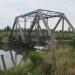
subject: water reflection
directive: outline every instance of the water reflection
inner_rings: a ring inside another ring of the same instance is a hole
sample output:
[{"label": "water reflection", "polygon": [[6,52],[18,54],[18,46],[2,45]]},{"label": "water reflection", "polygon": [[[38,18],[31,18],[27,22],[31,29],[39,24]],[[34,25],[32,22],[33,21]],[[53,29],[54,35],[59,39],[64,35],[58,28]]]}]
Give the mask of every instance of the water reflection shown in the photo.
[{"label": "water reflection", "polygon": [[[3,44],[5,45],[0,45],[0,53],[3,53],[5,63],[6,67],[6,69],[11,69],[9,68],[14,67],[15,63],[17,65],[21,63],[22,62],[26,62],[24,61],[28,60],[28,56],[30,51],[26,49],[23,47],[10,45]],[[3,63],[2,64],[1,54],[0,57],[0,67],[3,71],[4,70]]]}]

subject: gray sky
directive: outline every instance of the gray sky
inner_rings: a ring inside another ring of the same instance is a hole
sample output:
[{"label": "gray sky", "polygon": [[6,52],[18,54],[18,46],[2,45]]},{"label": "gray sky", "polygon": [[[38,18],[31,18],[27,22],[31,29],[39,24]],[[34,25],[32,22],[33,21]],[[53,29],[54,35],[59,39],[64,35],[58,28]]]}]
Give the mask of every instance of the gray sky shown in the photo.
[{"label": "gray sky", "polygon": [[7,26],[8,25],[10,25],[12,27],[14,20],[15,16],[16,16],[32,11],[38,9],[44,9],[56,11],[65,13],[65,14],[69,19],[70,21],[73,25],[75,28],[74,24],[75,26],[75,7],[74,9],[75,5],[75,0],[0,0],[0,29],[1,29]]}]

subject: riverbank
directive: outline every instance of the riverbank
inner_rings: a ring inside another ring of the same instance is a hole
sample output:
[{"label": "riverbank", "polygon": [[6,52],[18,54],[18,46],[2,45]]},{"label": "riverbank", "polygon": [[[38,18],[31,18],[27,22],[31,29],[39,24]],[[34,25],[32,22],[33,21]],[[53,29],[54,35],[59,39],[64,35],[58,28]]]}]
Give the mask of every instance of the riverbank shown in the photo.
[{"label": "riverbank", "polygon": [[[50,66],[51,62],[51,53],[50,49],[42,52],[34,52],[33,50],[32,56],[28,57],[30,58],[30,61],[26,63],[23,63],[17,66],[16,67],[9,70],[4,71],[0,71],[0,74],[3,75],[50,75],[51,69],[51,64]],[[57,58],[56,69],[57,67],[56,71],[57,75],[75,75],[75,48],[71,45],[60,45],[58,46],[57,47],[56,55],[57,53],[56,58],[57,56],[56,60]],[[40,55],[41,53],[41,57]],[[34,60],[34,64],[33,62]],[[42,63],[44,64],[41,64]]]}]

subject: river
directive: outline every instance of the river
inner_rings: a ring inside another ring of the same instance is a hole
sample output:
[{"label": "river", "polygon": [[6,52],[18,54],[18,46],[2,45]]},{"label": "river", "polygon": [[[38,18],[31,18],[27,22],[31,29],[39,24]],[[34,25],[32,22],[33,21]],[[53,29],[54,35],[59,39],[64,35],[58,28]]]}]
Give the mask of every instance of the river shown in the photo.
[{"label": "river", "polygon": [[29,53],[31,50],[26,49],[23,47],[17,46],[13,46],[6,44],[2,45],[0,45],[0,69],[3,70],[4,70],[4,68],[2,60],[1,55],[3,55],[6,69],[9,69],[13,67],[14,66],[13,61],[17,64],[15,65],[17,65],[28,60],[28,57]]}]

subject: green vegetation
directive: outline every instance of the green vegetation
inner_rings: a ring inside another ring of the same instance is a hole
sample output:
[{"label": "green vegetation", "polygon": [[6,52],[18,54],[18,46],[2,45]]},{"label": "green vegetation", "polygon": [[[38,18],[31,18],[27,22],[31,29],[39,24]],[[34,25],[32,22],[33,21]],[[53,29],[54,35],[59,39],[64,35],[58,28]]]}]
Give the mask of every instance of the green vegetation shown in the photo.
[{"label": "green vegetation", "polygon": [[[50,75],[51,71],[51,63],[50,65],[51,61],[51,51],[49,50],[46,51],[38,52],[35,51],[31,52],[29,56],[30,60],[29,62],[16,66],[16,67],[9,70],[4,71],[0,71],[0,75]],[[57,49],[56,54],[57,52],[57,60],[56,67],[57,67],[56,71],[57,75],[75,75],[75,48],[71,45],[58,45],[56,49]]]},{"label": "green vegetation", "polygon": [[[65,39],[71,39],[75,37],[75,33],[71,32],[66,32],[65,30],[64,34],[61,32],[59,31],[54,34],[56,34],[56,38],[62,39],[61,38],[63,37]],[[64,36],[65,37],[62,36],[63,34]]]},{"label": "green vegetation", "polygon": [[[22,64],[18,66],[15,67],[17,68],[13,68],[9,70],[4,71],[0,71],[0,74],[3,75],[49,75],[50,74],[50,70],[51,66],[50,64],[44,64],[43,61],[44,63],[43,58],[40,54],[41,53],[35,52],[31,52],[30,55],[30,62],[28,63]],[[41,64],[40,62],[41,60]]]},{"label": "green vegetation", "polygon": [[[71,32],[64,32],[64,38],[67,39],[72,39],[75,35],[75,33]],[[0,31],[0,37],[8,37],[10,33],[10,31]],[[62,38],[62,32],[56,32],[55,35],[56,33],[56,38]],[[48,36],[47,32],[44,32],[42,36],[41,32],[40,34],[42,37],[43,35],[47,37]],[[34,36],[35,34],[35,32],[32,32],[31,35]],[[14,34],[15,36],[15,32],[14,30]],[[26,33],[27,35],[27,32]]]},{"label": "green vegetation", "polygon": [[75,37],[72,37],[73,43],[72,44],[75,49]]},{"label": "green vegetation", "polygon": [[8,31],[0,31],[0,38],[9,37],[10,32]]},{"label": "green vegetation", "polygon": [[[51,71],[51,51],[50,49],[45,51],[40,52],[36,52],[36,51],[31,52],[29,56],[30,60],[29,62],[25,63],[19,65],[14,68],[10,69],[11,70],[0,71],[0,75],[50,75]],[[56,51],[56,55],[57,53],[56,57],[57,55],[56,60],[57,60],[56,65],[56,71],[57,75],[75,75],[75,34],[71,32],[65,32],[64,35],[64,39],[72,39],[73,41],[72,45],[68,44],[68,45],[61,44],[57,44]],[[0,31],[0,38],[7,37],[8,37],[10,33],[9,29],[11,28],[6,28],[6,31]],[[62,34],[61,32],[57,32],[55,33],[57,38],[61,39],[62,38]],[[44,31],[45,36],[48,36],[46,31],[44,29],[43,33]],[[34,35],[34,32],[31,34]]]},{"label": "green vegetation", "polygon": [[35,52],[31,52],[30,55],[30,60],[31,60],[33,64],[39,64],[43,62],[43,58],[41,54],[42,53]]}]

